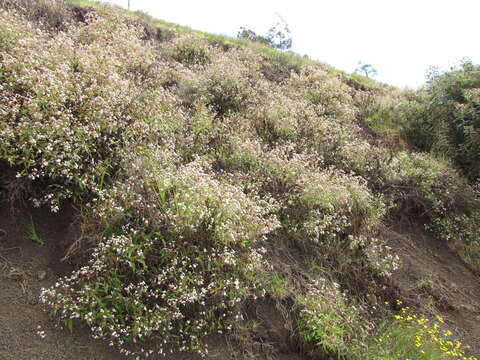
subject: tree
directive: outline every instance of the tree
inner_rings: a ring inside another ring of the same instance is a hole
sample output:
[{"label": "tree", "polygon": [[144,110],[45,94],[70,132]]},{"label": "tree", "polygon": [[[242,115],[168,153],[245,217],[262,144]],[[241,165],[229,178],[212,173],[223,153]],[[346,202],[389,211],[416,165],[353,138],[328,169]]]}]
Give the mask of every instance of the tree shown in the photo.
[{"label": "tree", "polygon": [[357,69],[355,71],[356,73],[360,73],[363,74],[368,78],[373,77],[378,74],[377,70],[370,64],[364,64],[360,61],[359,60]]},{"label": "tree", "polygon": [[292,39],[290,31],[288,25],[282,17],[278,14],[276,14],[278,18],[276,22],[272,25],[268,31],[268,35],[265,36],[256,34],[253,30],[241,27],[237,35],[238,38],[243,38],[248,39],[255,42],[259,42],[278,49],[281,50],[289,50],[292,46]]},{"label": "tree", "polygon": [[257,42],[263,43],[267,45],[271,45],[269,39],[263,36],[256,34],[253,30],[249,29],[244,28],[246,27],[241,27],[237,35],[238,38],[242,38]]},{"label": "tree", "polygon": [[292,39],[290,30],[285,20],[277,13],[278,18],[276,23],[269,29],[268,36],[271,46],[272,46],[280,50],[289,50],[292,46]]}]

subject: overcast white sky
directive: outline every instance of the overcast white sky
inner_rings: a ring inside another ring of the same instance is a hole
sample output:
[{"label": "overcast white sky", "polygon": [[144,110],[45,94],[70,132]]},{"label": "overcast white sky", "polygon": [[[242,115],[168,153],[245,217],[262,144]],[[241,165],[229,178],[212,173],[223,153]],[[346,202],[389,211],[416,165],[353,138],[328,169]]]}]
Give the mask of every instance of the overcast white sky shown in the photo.
[{"label": "overcast white sky", "polygon": [[[238,1],[216,0],[130,0],[132,9],[145,11],[154,17],[208,32],[235,36],[242,25],[264,35],[276,19],[275,13],[279,13],[289,25],[293,40],[292,50],[300,54],[307,54],[310,58],[321,61],[348,72],[353,72],[359,61],[372,64],[378,71],[376,79],[397,86],[417,87],[425,81],[425,74],[429,66],[433,65],[445,69],[460,62],[466,56],[476,63],[480,63],[480,47],[478,43],[480,32],[480,0],[474,0],[269,0],[246,0]],[[111,3],[127,7],[128,0],[106,0]]]}]

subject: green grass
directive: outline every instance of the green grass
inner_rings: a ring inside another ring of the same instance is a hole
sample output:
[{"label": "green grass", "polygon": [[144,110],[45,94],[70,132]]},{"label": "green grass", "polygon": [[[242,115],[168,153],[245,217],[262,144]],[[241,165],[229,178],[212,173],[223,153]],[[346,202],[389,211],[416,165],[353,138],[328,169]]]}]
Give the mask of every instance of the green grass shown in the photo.
[{"label": "green grass", "polygon": [[357,73],[352,73],[348,75],[348,79],[349,78],[357,82],[362,85],[368,89],[377,89],[383,86],[377,81],[371,78],[369,78]]},{"label": "green grass", "polygon": [[91,6],[95,7],[99,5],[99,3],[98,1],[80,0],[66,0],[70,3],[77,6],[82,7],[87,7]]},{"label": "green grass", "polygon": [[35,225],[32,217],[31,220],[31,221],[28,227],[27,238],[32,241],[40,245],[44,245],[45,243],[43,239],[39,236]]}]

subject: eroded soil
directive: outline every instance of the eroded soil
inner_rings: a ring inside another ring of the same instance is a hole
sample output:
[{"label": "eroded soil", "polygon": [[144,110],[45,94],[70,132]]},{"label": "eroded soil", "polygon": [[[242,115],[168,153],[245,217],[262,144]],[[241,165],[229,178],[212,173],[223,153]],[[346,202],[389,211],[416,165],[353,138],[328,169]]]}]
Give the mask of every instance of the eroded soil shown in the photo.
[{"label": "eroded soil", "polygon": [[[69,230],[69,225],[72,219],[71,212],[65,211],[58,215],[52,215],[38,210],[34,210],[13,214],[7,206],[2,206],[0,212],[0,283],[0,359],[4,360],[59,359],[119,359],[119,355],[103,343],[90,339],[85,329],[66,330],[55,327],[55,324],[41,308],[38,299],[41,288],[51,286],[59,276],[66,275],[73,269],[70,265],[60,262],[62,248]],[[44,246],[29,239],[32,222]],[[45,331],[44,339],[39,335],[38,331]]]},{"label": "eroded soil", "polygon": [[480,356],[480,278],[469,269],[458,256],[451,252],[446,244],[428,235],[415,225],[407,224],[402,224],[383,229],[383,236],[396,254],[401,258],[402,266],[392,276],[393,284],[399,288],[401,294],[407,303],[427,309],[431,316],[440,315],[445,319],[445,323],[463,343],[470,346],[470,355]]}]

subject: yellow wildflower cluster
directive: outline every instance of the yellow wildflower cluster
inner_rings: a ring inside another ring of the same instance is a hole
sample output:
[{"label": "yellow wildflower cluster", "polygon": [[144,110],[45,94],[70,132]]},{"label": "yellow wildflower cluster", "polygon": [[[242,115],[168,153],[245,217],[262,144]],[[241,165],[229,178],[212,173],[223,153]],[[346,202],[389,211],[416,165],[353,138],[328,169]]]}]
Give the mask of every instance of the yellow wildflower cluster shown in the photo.
[{"label": "yellow wildflower cluster", "polygon": [[[415,314],[407,307],[403,307],[398,315],[394,316],[400,326],[413,331],[414,339],[414,346],[419,350],[421,354],[426,354],[426,349],[436,351],[440,354],[442,359],[479,360],[475,357],[471,356],[465,356],[465,349],[469,349],[468,345],[463,346],[460,340],[451,339],[452,331],[444,329],[444,320],[440,315],[431,320],[424,316]],[[382,337],[378,339],[381,343],[393,336],[388,330]],[[397,300],[397,305],[402,305],[401,301]]]}]

